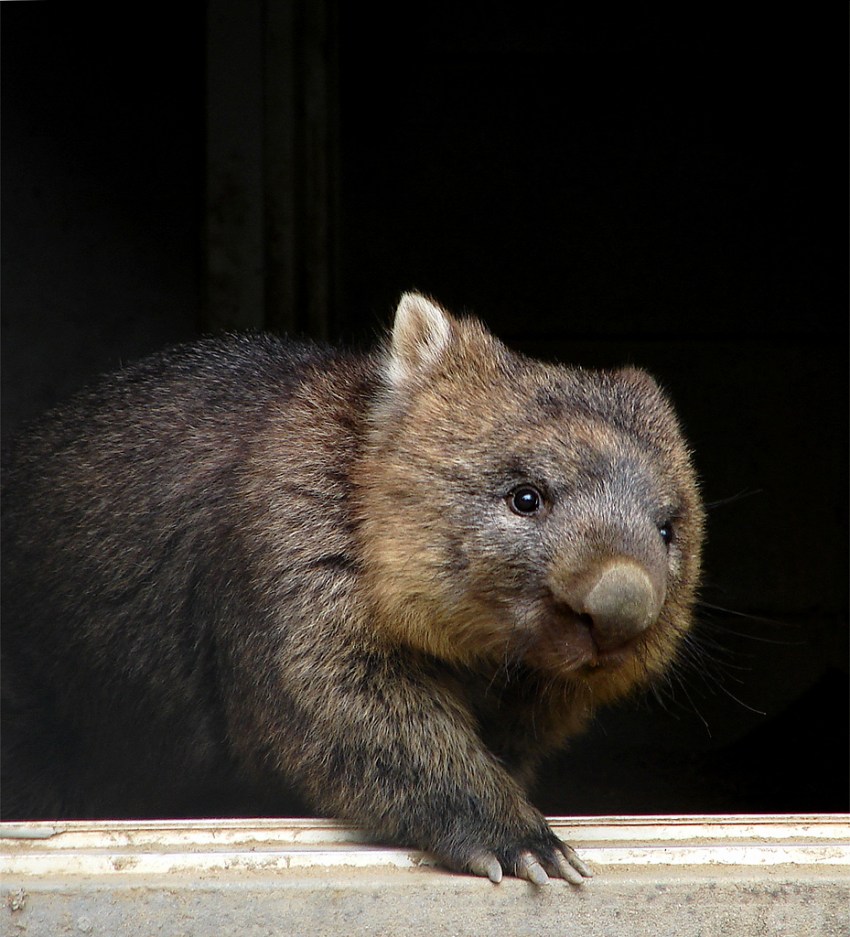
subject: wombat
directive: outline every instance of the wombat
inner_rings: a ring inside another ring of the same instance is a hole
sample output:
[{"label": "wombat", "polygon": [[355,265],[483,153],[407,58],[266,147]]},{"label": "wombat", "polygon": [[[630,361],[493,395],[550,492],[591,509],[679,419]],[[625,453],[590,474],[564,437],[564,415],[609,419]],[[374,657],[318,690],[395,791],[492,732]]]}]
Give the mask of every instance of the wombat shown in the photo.
[{"label": "wombat", "polygon": [[579,884],[591,871],[552,831],[526,794],[540,762],[581,728],[597,707],[652,681],[672,663],[691,623],[704,521],[694,472],[672,408],[652,378],[638,369],[594,372],[543,363],[510,351],[476,320],[456,318],[425,296],[408,292],[401,300],[385,345],[364,355],[257,335],[207,339],[151,357],[107,377],[44,419],[19,441],[4,472],[3,519],[4,808],[8,817],[124,817],[192,815],[194,799],[216,791],[225,810],[238,802],[269,809],[295,791],[313,810],[354,822],[386,841],[428,849],[447,867],[500,880],[504,872],[543,885],[551,875]]}]

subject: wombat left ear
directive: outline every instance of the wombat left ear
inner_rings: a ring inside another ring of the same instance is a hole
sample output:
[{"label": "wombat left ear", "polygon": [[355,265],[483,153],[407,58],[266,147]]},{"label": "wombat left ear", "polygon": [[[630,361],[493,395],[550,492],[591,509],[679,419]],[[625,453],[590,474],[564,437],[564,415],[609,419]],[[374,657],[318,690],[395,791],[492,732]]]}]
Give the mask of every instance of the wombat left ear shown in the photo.
[{"label": "wombat left ear", "polygon": [[386,365],[386,374],[391,384],[400,385],[428,370],[440,360],[451,344],[453,336],[452,317],[439,305],[419,293],[407,292],[402,297],[396,310]]}]

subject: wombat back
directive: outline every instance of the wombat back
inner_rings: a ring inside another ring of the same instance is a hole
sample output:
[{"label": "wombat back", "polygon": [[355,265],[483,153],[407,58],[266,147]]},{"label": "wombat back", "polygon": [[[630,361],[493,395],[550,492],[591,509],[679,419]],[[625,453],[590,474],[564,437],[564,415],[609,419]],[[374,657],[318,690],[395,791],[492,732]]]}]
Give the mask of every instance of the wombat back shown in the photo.
[{"label": "wombat back", "polygon": [[[240,629],[246,641],[278,598],[246,595],[257,583],[250,570],[272,549],[290,576],[314,580],[316,594],[332,571],[312,572],[314,553],[324,556],[338,526],[348,524],[344,478],[355,443],[351,412],[365,379],[363,360],[328,349],[256,335],[207,340],[157,355],[110,375],[42,419],[17,441],[3,473],[3,621],[4,815],[146,815],[192,813],[242,784],[223,738],[227,737],[221,643],[230,629]],[[308,532],[295,539],[291,519],[307,517],[310,505],[335,505],[314,527],[326,529],[321,549]],[[287,528],[274,533],[264,485],[272,488]],[[251,475],[273,446],[275,464]],[[163,764],[176,777],[162,784]],[[312,435],[312,445],[292,445]]]}]

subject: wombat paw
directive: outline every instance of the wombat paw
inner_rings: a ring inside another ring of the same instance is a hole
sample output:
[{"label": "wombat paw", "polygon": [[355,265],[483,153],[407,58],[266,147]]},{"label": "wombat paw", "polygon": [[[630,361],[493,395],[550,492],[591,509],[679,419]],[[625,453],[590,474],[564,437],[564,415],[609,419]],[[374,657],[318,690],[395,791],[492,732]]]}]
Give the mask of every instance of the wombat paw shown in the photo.
[{"label": "wombat paw", "polygon": [[537,843],[533,846],[503,849],[498,856],[495,852],[483,851],[475,855],[467,864],[467,871],[488,878],[494,883],[499,883],[504,872],[525,879],[535,885],[541,886],[547,884],[551,878],[560,878],[572,884],[579,885],[592,876],[592,872],[571,847],[563,843],[552,834],[551,840],[545,844]]}]

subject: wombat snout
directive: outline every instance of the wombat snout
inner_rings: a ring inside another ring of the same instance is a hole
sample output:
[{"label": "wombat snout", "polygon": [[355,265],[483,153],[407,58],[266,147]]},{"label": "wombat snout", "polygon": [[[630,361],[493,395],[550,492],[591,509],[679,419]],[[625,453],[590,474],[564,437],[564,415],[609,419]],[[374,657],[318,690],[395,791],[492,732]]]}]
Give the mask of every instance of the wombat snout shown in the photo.
[{"label": "wombat snout", "polygon": [[584,620],[597,647],[603,651],[616,649],[645,631],[658,617],[664,598],[664,589],[653,582],[649,573],[640,565],[631,559],[615,558],[593,569],[570,588],[558,590],[557,598]]}]

